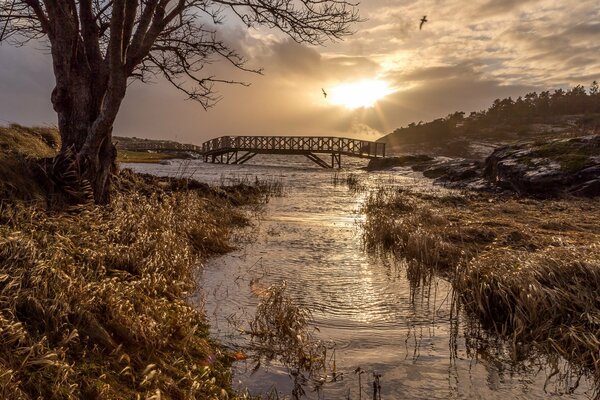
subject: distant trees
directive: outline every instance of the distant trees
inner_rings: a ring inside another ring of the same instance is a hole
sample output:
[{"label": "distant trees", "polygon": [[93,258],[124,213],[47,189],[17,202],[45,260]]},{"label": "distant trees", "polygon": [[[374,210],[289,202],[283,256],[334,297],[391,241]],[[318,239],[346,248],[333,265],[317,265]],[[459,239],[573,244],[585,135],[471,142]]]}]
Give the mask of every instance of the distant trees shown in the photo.
[{"label": "distant trees", "polygon": [[433,141],[458,135],[482,133],[482,130],[497,130],[497,128],[503,128],[514,131],[524,124],[549,122],[564,115],[600,114],[600,86],[595,80],[587,90],[582,85],[578,85],[568,90],[559,89],[552,91],[532,92],[518,97],[515,101],[510,97],[502,99],[496,99],[487,110],[472,112],[466,118],[464,112],[455,112],[444,118],[421,124],[410,123],[407,127],[396,129],[389,139],[392,145],[399,142],[408,143]]},{"label": "distant trees", "polygon": [[112,128],[129,84],[133,80],[145,82],[154,75],[161,76],[190,98],[197,101],[206,108],[214,104],[217,98],[213,89],[214,82],[235,83],[206,73],[206,65],[220,59],[246,72],[245,59],[219,37],[227,12],[231,19],[249,27],[258,25],[278,29],[299,42],[321,44],[325,39],[338,38],[350,34],[349,25],[359,19],[353,2],[342,0],[0,0],[0,40],[11,40],[19,44],[34,39],[49,44],[56,84],[50,99],[57,114],[62,143],[61,157],[74,159],[64,165],[76,165],[73,172],[90,185],[97,203],[107,203],[115,154],[112,138]]}]

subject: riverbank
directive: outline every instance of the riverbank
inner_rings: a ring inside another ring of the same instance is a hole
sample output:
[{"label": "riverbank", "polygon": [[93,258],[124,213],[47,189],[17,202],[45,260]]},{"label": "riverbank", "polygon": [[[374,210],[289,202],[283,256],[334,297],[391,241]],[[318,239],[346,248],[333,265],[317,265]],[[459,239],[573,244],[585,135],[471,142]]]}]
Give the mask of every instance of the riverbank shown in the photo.
[{"label": "riverbank", "polygon": [[472,159],[437,157],[424,154],[418,155],[408,155],[371,160],[366,170],[383,170],[398,167],[410,168],[446,187],[499,193],[508,192],[524,196],[531,196],[539,198],[554,198],[563,196],[588,197],[600,196],[600,135],[589,131],[559,138],[539,138],[535,140],[524,140],[507,145],[499,146],[489,153],[485,159]]},{"label": "riverbank", "polygon": [[[123,163],[158,163],[165,162],[176,159],[193,159],[198,156],[184,150],[185,147],[192,147],[193,145],[182,144],[174,141],[166,140],[145,139],[132,137],[121,137],[117,136],[112,138],[117,150],[117,161]],[[171,150],[167,151],[157,150],[162,148],[178,149],[182,150]]]},{"label": "riverbank", "polygon": [[566,198],[543,200],[485,193],[470,193],[431,195],[394,189],[382,189],[371,195],[364,207],[366,218],[364,235],[366,244],[372,251],[391,252],[407,262],[408,278],[417,286],[427,283],[432,274],[442,274],[452,283],[463,307],[485,327],[509,342],[511,360],[518,361],[537,351],[560,355],[577,366],[588,369],[600,380],[600,303],[597,296],[600,276],[600,200]]},{"label": "riverbank", "polygon": [[61,399],[208,398],[223,399],[237,396],[231,388],[230,365],[234,358],[210,337],[204,311],[190,305],[188,299],[194,292],[198,268],[209,257],[227,252],[233,248],[230,238],[235,229],[250,222],[240,206],[261,203],[268,189],[241,184],[229,187],[215,188],[187,179],[161,178],[121,171],[115,179],[116,189],[111,204],[101,207],[90,204],[75,207],[49,200],[39,159],[51,156],[59,145],[53,131],[13,127],[3,133],[4,144],[0,153],[0,279],[0,397],[4,399],[51,398]]},{"label": "riverbank", "polygon": [[124,163],[158,163],[170,160],[181,158],[181,154],[174,154],[155,152],[130,151],[126,150],[118,150],[117,157],[117,162]]}]

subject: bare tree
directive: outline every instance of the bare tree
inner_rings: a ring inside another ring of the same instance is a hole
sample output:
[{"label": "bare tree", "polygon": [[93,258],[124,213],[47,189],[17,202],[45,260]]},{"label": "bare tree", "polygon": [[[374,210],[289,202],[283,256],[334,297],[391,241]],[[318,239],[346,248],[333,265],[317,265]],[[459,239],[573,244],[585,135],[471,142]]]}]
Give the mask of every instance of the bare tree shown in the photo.
[{"label": "bare tree", "polygon": [[219,28],[228,14],[248,27],[260,25],[280,30],[299,42],[321,44],[324,40],[340,38],[350,33],[349,26],[358,19],[356,5],[346,0],[0,0],[0,40],[22,44],[33,39],[46,41],[50,47],[56,84],[50,99],[58,116],[58,124],[62,140],[61,154],[73,153],[81,177],[91,183],[96,203],[106,203],[109,198],[110,183],[116,152],[112,143],[112,128],[130,81],[136,79],[145,81],[154,75],[161,75],[190,98],[197,101],[206,109],[218,99],[212,85],[217,82],[233,82],[204,74],[204,67],[215,60],[222,59],[245,71],[245,61],[238,53],[219,38]]}]

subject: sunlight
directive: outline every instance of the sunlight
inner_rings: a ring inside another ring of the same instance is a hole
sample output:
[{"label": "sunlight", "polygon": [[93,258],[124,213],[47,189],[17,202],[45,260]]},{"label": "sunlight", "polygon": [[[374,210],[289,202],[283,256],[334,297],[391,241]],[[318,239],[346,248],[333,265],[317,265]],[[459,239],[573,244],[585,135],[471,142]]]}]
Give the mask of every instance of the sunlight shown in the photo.
[{"label": "sunlight", "polygon": [[388,95],[396,91],[390,87],[387,82],[380,80],[364,80],[357,82],[343,84],[332,88],[329,93],[330,99],[334,104],[341,105],[349,109],[366,108],[374,107],[375,103],[379,100]]}]

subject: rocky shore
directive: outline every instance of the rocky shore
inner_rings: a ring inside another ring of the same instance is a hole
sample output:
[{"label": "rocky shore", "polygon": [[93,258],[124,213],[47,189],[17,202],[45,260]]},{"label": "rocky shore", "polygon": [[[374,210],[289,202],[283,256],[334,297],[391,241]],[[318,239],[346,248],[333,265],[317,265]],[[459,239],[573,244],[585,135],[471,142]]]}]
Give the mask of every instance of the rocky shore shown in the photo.
[{"label": "rocky shore", "polygon": [[554,197],[568,195],[580,197],[593,197],[600,196],[600,135],[588,135],[578,137],[549,140],[540,140],[524,142],[498,147],[484,160],[474,160],[423,155],[408,155],[372,160],[367,167],[368,170],[379,170],[403,167],[422,172],[425,177],[433,179],[438,183],[447,187],[496,192],[505,191],[525,196],[544,197]]}]

